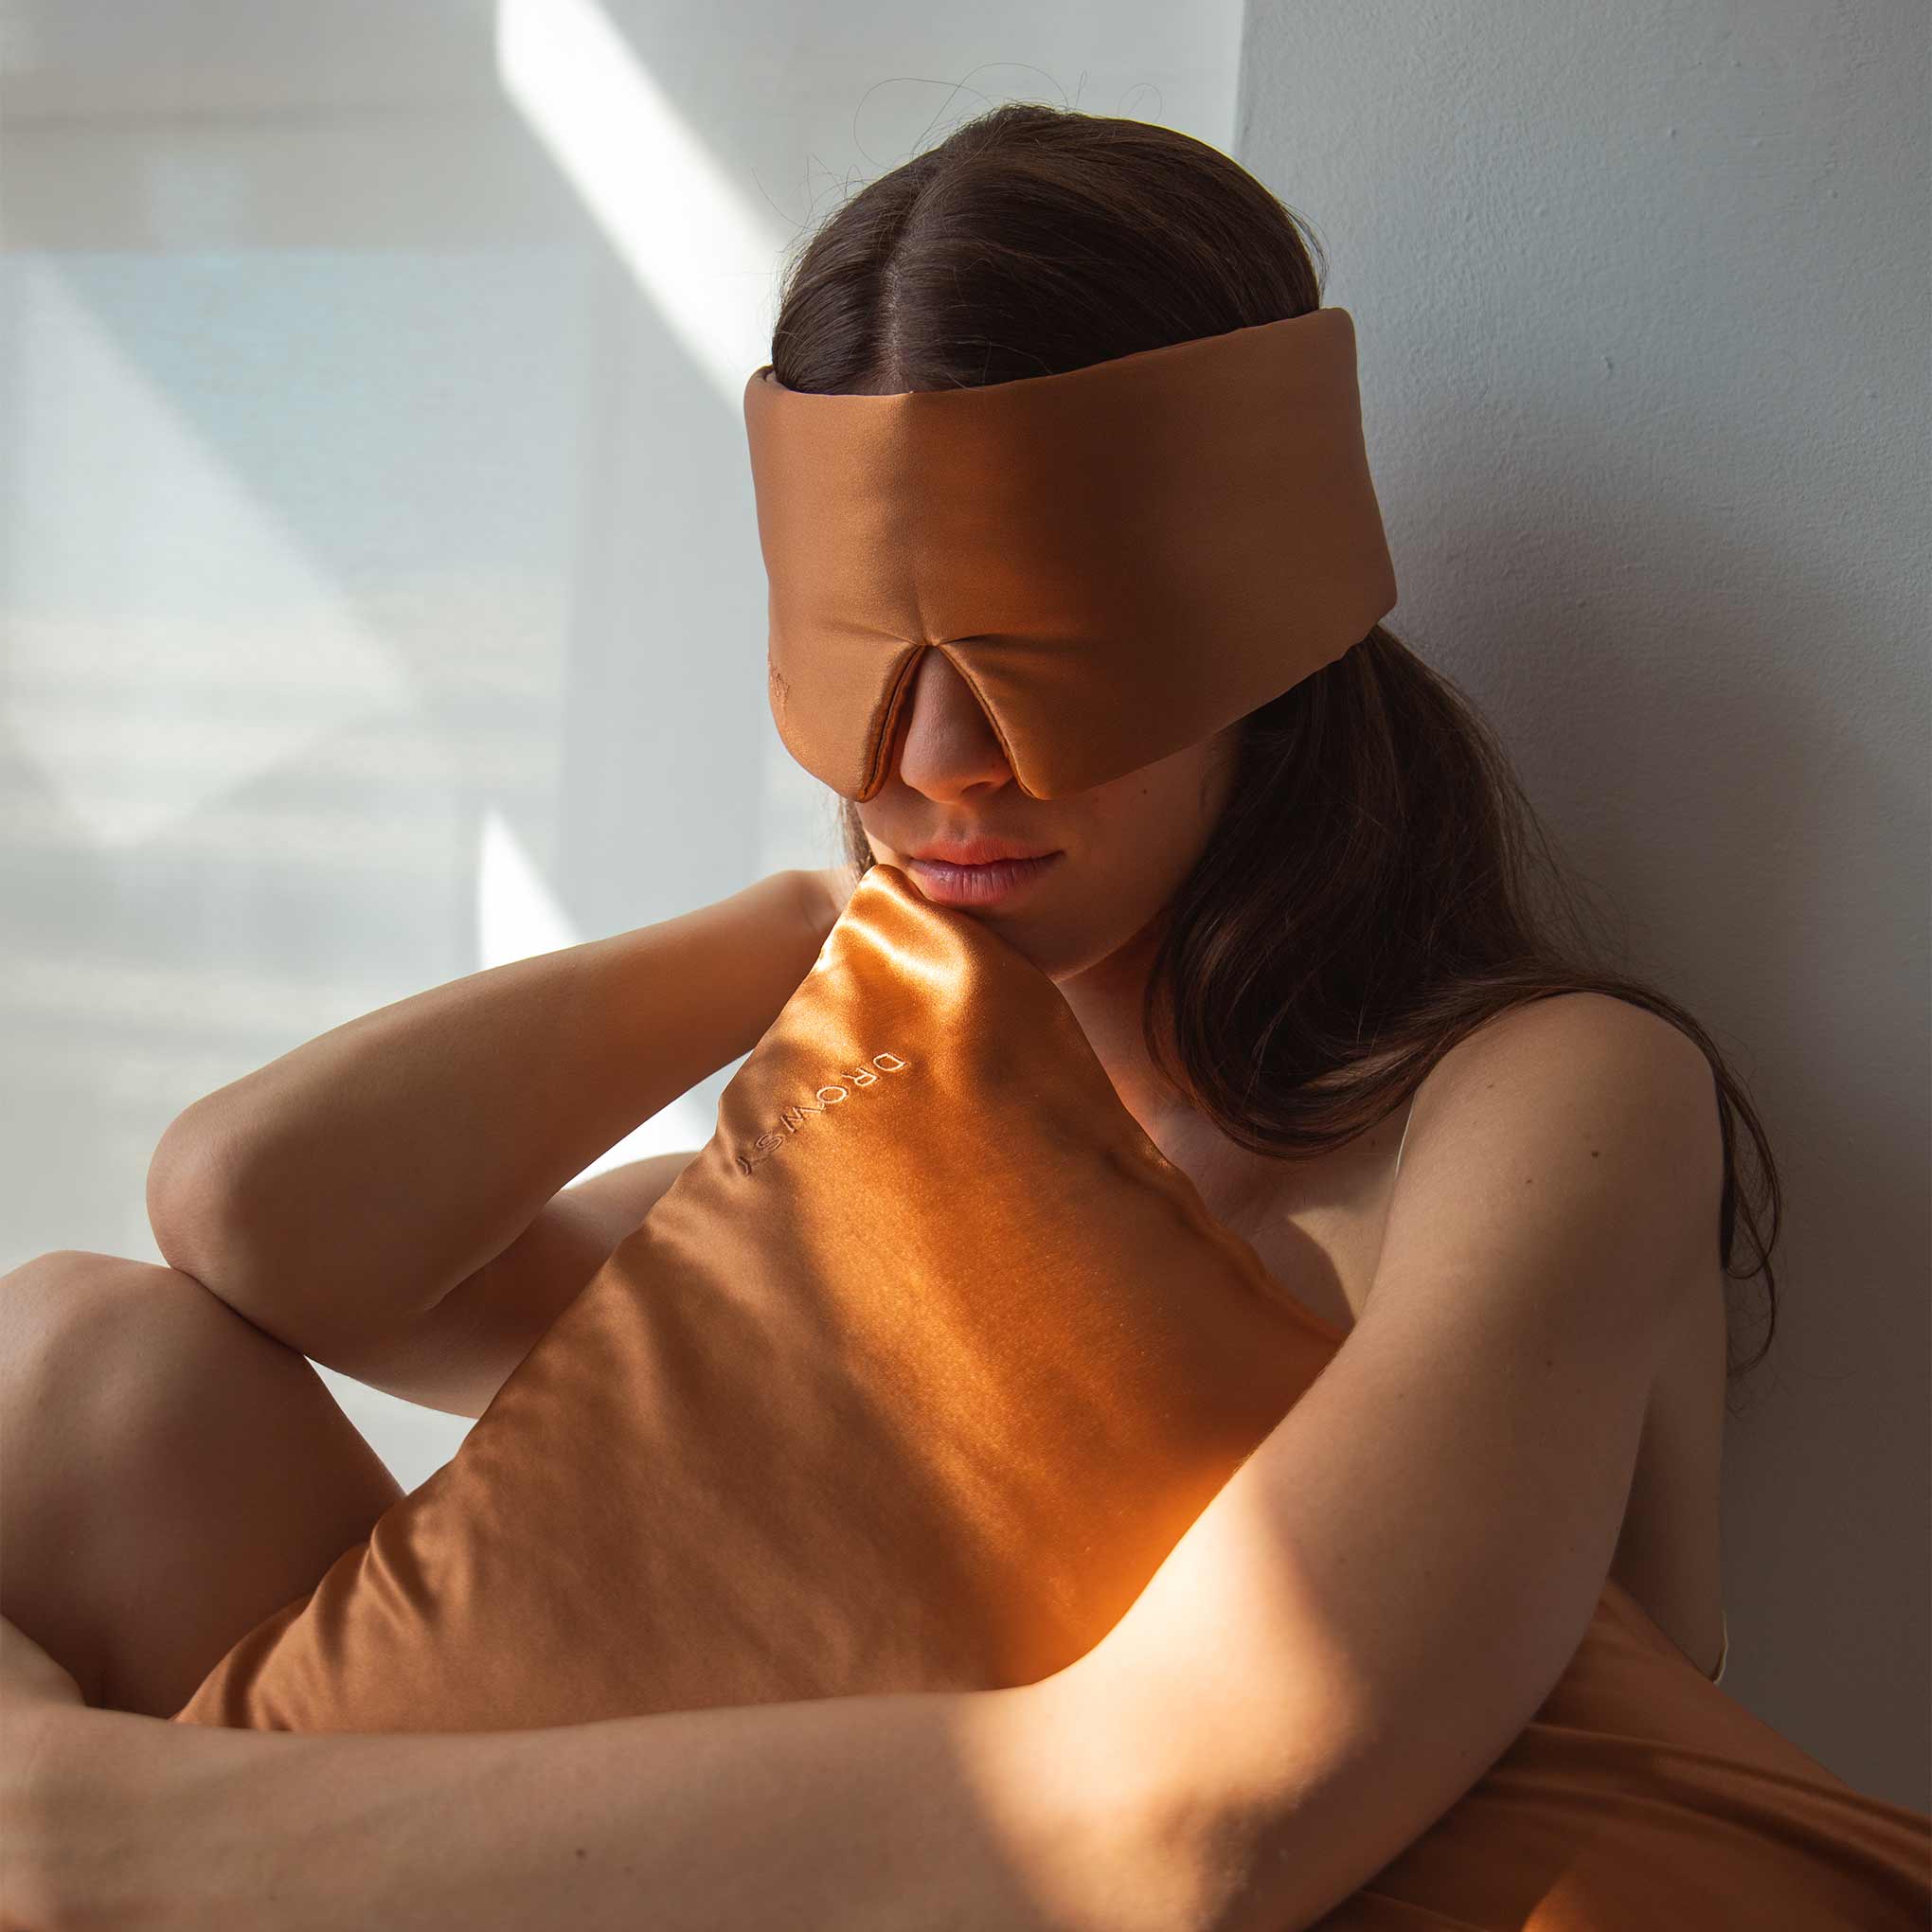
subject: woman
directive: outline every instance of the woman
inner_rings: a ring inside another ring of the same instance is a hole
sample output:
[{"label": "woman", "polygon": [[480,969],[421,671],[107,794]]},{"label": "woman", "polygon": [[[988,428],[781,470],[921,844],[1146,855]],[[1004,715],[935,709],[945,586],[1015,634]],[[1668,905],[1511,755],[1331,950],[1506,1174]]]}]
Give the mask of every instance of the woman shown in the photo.
[{"label": "woman", "polygon": [[[677,1158],[486,1230],[479,1203],[528,1197],[538,1135],[564,1176],[759,1035],[868,865],[896,864],[935,899],[967,905],[1054,978],[1135,1118],[1340,1343],[1333,1365],[1194,1525],[1119,1626],[1070,1669],[1024,1689],[696,1711],[525,1733],[355,1738],[174,1729],[153,1720],[225,1643],[359,1537],[396,1492],[293,1349],[211,1297],[234,1229],[204,1229],[207,1266],[180,1273],[68,1253],[10,1278],[7,1425],[18,1470],[9,1489],[6,1690],[18,1737],[3,1787],[16,1845],[6,1923],[316,1927],[407,1917],[420,1927],[559,1924],[1231,1928],[1380,1923],[1371,1880],[1457,1804],[1542,1707],[1611,1580],[1626,1588],[1644,1640],[1691,1682],[1723,1672],[1716,1486],[1729,1358],[1726,1284],[1770,1271],[1778,1177],[1750,1103],[1703,1029],[1669,997],[1598,964],[1503,759],[1455,690],[1379,626],[1340,659],[1230,727],[1123,777],[1064,798],[1024,795],[972,692],[938,651],[924,653],[878,793],[843,810],[847,865],[775,880],[651,932],[654,971],[653,1093],[598,1094],[598,1120],[564,1118],[584,1083],[559,1072],[483,1192],[476,1149],[389,1136],[426,1149],[414,1210],[439,1240],[406,1361],[392,1319],[379,1385],[476,1408],[677,1168]],[[1293,218],[1224,156],[1161,128],[1022,105],[994,111],[865,190],[815,235],[793,273],[773,341],[777,378],[796,390],[927,389],[1045,374],[1313,310],[1320,279]],[[1915,1923],[1918,1816],[1856,1795],[1788,1745],[1780,1772],[1846,1844],[1744,1845],[1775,1879],[1750,1923]],[[431,1122],[533,1088],[505,1017],[557,993],[555,957],[464,981],[356,1024]],[[124,1539],[90,1595],[53,1569],[79,1507],[133,1518],[161,1494],[265,1562],[212,1626],[170,1622],[172,1655],[143,1643]],[[1546,1846],[1531,1847],[1543,1927],[1628,1923]],[[325,1039],[302,1049],[307,1111],[365,1103]],[[143,1429],[98,1391],[108,1334],[146,1368]],[[277,1518],[270,1481],[237,1532],[247,1464],[308,1476],[309,1511]],[[1691,1867],[1744,1812],[1733,1792],[1681,1817]],[[227,1406],[220,1456],[177,1425],[218,1386]],[[1735,1169],[1734,1118],[1744,1120],[1762,1166],[1769,1228]],[[1529,1923],[1523,1913],[1442,1896],[1454,1923]],[[1045,866],[954,873],[993,845]],[[147,1687],[124,1710],[82,1707],[93,1688]],[[344,1212],[309,1167],[319,1240]],[[71,1637],[71,1676],[26,1634]],[[488,1280],[497,1321],[479,1323],[462,1290]],[[1842,1918],[1791,1905],[1814,1876]]]}]

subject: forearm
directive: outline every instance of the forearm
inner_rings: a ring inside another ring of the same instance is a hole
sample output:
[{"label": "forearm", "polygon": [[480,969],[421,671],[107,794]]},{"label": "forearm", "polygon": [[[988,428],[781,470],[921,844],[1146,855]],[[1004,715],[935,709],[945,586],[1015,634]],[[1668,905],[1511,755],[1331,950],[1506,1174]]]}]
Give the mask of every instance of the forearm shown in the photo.
[{"label": "forearm", "polygon": [[248,1315],[318,1306],[385,1320],[426,1308],[518,1238],[551,1196],[642,1121],[755,1044],[812,966],[816,945],[793,871],[765,877],[719,902],[655,924],[471,975],[351,1020],[194,1103],[164,1134],[149,1175],[149,1211],[162,1253]]},{"label": "forearm", "polygon": [[1024,1690],[863,1697],[668,1714],[532,1731],[386,1736],[298,1735],[205,1729],[109,1711],[74,1711],[52,1756],[44,1802],[59,1817],[45,1878],[58,1907],[50,1931],[337,1932],[344,1925],[382,1925],[388,1932],[526,1932],[547,1925],[585,1932],[909,1932],[944,1925],[951,1932],[1185,1932],[1201,1923],[1196,1879],[1139,1792],[1154,1740],[1126,1750],[1068,1673]]}]

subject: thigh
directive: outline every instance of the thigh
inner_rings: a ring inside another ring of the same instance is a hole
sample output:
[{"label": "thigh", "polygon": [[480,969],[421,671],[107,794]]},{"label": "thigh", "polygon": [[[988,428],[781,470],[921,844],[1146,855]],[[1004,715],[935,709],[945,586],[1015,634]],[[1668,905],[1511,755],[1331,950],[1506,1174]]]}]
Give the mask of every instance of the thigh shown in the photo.
[{"label": "thigh", "polygon": [[358,1543],[402,1491],[304,1357],[237,1315],[191,1277],[169,1268],[70,1249],[39,1258],[0,1279],[0,1609],[73,1672],[90,1704],[165,1717],[177,1710],[233,1643],[271,1613],[310,1590],[342,1551]]}]

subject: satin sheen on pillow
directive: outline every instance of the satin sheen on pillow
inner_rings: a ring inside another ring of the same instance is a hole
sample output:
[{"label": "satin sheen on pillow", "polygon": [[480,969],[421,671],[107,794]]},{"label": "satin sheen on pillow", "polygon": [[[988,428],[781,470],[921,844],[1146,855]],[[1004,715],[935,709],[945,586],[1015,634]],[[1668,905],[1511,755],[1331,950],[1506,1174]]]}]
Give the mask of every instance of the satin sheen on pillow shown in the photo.
[{"label": "satin sheen on pillow", "polygon": [[1052,980],[972,916],[929,903],[895,867],[867,872],[803,982],[722,1093],[715,1135],[510,1377],[450,1462],[389,1510],[306,1594],[246,1634],[206,1677],[174,1721],[236,1727],[369,1732],[528,1728],[665,1710],[866,1692],[1012,1686],[1047,1676],[1089,1650],[1119,1619],[1182,1533],[1332,1357],[1341,1333],[1294,1303],[1128,1114]]}]

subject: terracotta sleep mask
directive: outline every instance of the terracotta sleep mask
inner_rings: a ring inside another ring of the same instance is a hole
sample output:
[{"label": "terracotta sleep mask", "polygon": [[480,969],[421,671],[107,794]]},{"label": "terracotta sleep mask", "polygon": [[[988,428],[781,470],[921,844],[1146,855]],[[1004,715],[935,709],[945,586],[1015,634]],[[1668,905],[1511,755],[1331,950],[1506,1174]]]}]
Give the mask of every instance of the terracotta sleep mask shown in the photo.
[{"label": "terracotta sleep mask", "polygon": [[779,384],[769,363],[747,378],[742,404],[768,597],[768,703],[791,757],[834,791],[863,801],[884,783],[898,718],[925,651],[941,651],[976,696],[1021,791],[1042,798],[1085,790],[1208,737],[1346,653],[1397,603],[1397,583],[1364,441],[1353,316],[1330,307],[1062,370],[980,385],[883,394],[798,392]]},{"label": "terracotta sleep mask", "polygon": [[548,1726],[653,1711],[866,1692],[1011,1686],[1041,1679],[1083,1655],[1117,1622],[1190,1523],[1333,1357],[1340,1334],[1293,1303],[1126,1112],[1052,980],[972,916],[929,903],[897,868],[867,873],[804,980],[722,1093],[715,1135],[510,1377],[450,1462],[389,1510],[313,1587],[236,1642],[174,1721],[288,1730],[407,1731]]}]

